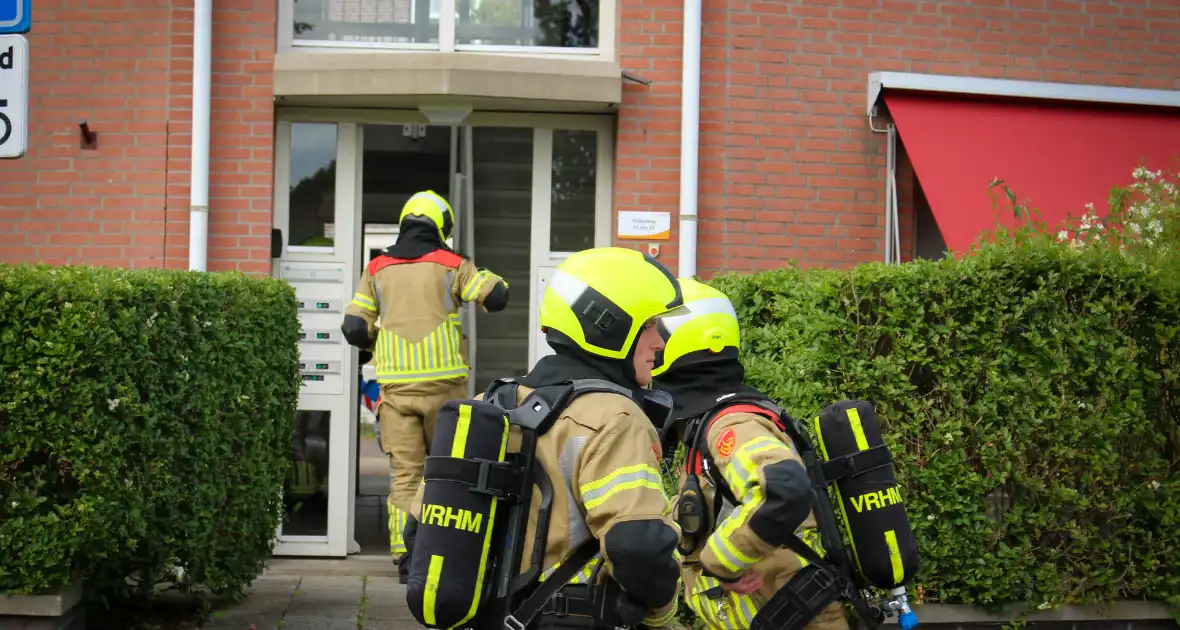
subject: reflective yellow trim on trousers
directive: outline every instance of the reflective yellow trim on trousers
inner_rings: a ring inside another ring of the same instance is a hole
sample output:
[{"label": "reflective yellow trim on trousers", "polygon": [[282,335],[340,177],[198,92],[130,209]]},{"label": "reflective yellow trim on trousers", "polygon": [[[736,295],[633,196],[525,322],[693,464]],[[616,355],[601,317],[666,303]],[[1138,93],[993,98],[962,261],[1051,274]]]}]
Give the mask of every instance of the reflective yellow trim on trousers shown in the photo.
[{"label": "reflective yellow trim on trousers", "polygon": [[305,460],[294,460],[289,475],[289,490],[295,497],[304,497],[309,496],[315,493],[317,489],[316,479],[315,478],[316,472],[312,463]]},{"label": "reflective yellow trim on trousers", "polygon": [[757,608],[752,597],[748,595],[741,595],[734,592],[725,592],[716,599],[709,598],[703,593],[720,585],[718,580],[701,575],[696,578],[693,593],[685,599],[691,610],[711,628],[719,630],[748,630],[757,612]]},{"label": "reflective yellow trim on trousers", "polygon": [[403,532],[407,522],[407,514],[393,505],[392,503],[387,501],[388,513],[389,513],[388,524],[390,535],[390,546],[392,555],[400,555],[407,552],[403,536]]},{"label": "reflective yellow trim on trousers", "polygon": [[378,310],[376,302],[368,296],[359,292],[356,292],[351,303],[366,310],[376,313]]},{"label": "reflective yellow trim on trousers", "polygon": [[460,351],[460,334],[457,314],[449,317],[419,342],[411,342],[384,328],[380,330],[376,344],[376,376],[379,383],[405,383],[443,380],[466,376],[469,370]]}]

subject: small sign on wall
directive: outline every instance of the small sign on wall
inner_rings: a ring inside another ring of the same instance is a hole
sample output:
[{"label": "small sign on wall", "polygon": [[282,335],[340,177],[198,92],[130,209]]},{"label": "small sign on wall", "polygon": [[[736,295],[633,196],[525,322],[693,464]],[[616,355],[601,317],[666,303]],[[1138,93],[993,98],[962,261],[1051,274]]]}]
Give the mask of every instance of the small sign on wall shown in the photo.
[{"label": "small sign on wall", "polygon": [[621,239],[640,240],[670,240],[671,232],[671,212],[633,211],[619,211],[618,216],[617,236]]}]

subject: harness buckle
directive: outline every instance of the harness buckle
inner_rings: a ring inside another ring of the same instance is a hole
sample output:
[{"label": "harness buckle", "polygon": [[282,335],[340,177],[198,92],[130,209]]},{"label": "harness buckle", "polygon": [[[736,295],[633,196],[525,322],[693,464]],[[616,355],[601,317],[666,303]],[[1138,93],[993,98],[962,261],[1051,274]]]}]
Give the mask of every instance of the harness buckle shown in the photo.
[{"label": "harness buckle", "polygon": [[564,617],[569,615],[569,601],[566,595],[559,591],[549,600],[549,605],[546,607],[550,609],[550,614],[559,617]]}]

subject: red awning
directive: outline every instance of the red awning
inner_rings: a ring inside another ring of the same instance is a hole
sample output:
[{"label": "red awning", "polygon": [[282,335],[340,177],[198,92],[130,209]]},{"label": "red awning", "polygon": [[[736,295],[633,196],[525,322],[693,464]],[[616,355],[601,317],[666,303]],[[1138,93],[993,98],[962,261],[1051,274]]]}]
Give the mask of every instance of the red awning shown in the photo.
[{"label": "red awning", "polygon": [[[1071,214],[1076,217],[1086,213],[1085,205],[1092,202],[1099,215],[1106,214],[1111,186],[1125,186],[1132,181],[1132,171],[1142,163],[1151,170],[1180,171],[1180,115],[1107,106],[1083,106],[1037,101],[1002,101],[885,92],[885,100],[948,249],[963,253],[981,232],[993,228],[997,219],[988,192],[989,183],[999,177],[1016,194],[1019,201],[1037,209],[1051,229]],[[1016,224],[1002,189],[997,188],[1000,222],[1010,227]]]}]

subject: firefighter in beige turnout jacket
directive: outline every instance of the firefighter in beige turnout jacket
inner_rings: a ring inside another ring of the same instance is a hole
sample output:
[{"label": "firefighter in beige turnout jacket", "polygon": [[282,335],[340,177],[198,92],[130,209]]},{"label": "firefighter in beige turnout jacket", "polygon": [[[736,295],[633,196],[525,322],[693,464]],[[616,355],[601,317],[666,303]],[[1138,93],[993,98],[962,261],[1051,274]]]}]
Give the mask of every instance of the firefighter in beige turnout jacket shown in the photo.
[{"label": "firefighter in beige turnout jacket", "polygon": [[373,349],[376,360],[376,377],[382,391],[378,410],[383,450],[391,456],[392,475],[389,500],[391,552],[404,579],[415,524],[406,517],[430,447],[437,412],[449,400],[467,398],[468,358],[457,309],[465,302],[475,302],[489,312],[501,311],[508,304],[508,285],[502,278],[475,265],[444,245],[454,229],[454,214],[446,200],[431,190],[413,195],[401,211],[398,241],[368,264],[359,280],[353,300],[346,309],[341,331],[349,343],[362,349]]},{"label": "firefighter in beige turnout jacket", "polygon": [[[771,400],[755,388],[743,384],[744,370],[738,359],[741,332],[732,304],[722,292],[690,279],[680,279],[688,314],[661,320],[659,329],[667,345],[654,372],[653,387],[670,393],[676,406],[665,439],[673,435],[682,441],[694,422],[711,421],[696,448],[709,451],[689,459],[678,475],[682,494],[691,478],[698,480],[707,516],[716,513],[715,502],[725,500],[720,494],[730,494],[735,504],[725,501],[716,522],[709,531],[682,532],[683,573],[686,604],[712,629],[747,630],[758,610],[808,561],[783,546],[783,535],[796,533],[820,555],[824,557],[811,508],[810,482],[801,458],[766,410],[751,403]],[[820,613],[807,627],[812,630],[848,630],[839,600]]]},{"label": "firefighter in beige turnout jacket", "polygon": [[[643,625],[654,628],[674,625],[679,581],[678,530],[671,517],[659,470],[659,435],[638,402],[651,380],[651,369],[662,343],[654,325],[658,318],[678,312],[682,300],[673,275],[651,257],[625,248],[597,248],[573,254],[557,268],[544,295],[538,320],[555,354],[542,358],[528,375],[518,378],[517,402],[522,402],[533,389],[575,379],[602,379],[633,391],[632,397],[609,393],[588,393],[574,398],[537,444],[537,456],[550,476],[554,492],[541,579],[545,580],[575,548],[591,538],[598,540],[600,553],[560,591],[569,614],[559,614],[552,599],[529,629],[616,627],[615,620],[590,616],[589,580],[604,557],[607,563],[599,580],[608,575],[646,614]],[[521,572],[529,568],[539,509],[538,501],[532,501]],[[508,442],[508,452],[520,451],[520,434],[514,430]],[[413,514],[420,514],[422,494],[421,486],[414,500]]]}]

